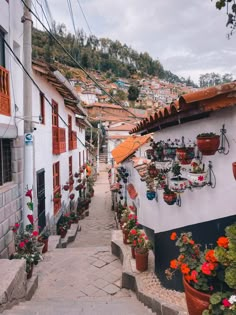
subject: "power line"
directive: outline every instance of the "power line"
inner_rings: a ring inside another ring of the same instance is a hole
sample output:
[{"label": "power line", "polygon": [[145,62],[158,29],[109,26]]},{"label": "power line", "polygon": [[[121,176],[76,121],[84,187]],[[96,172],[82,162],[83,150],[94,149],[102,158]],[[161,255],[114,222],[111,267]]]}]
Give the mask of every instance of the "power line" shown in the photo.
[{"label": "power line", "polygon": [[21,0],[22,2],[25,6],[32,14],[38,21],[41,25],[46,31],[55,41],[62,49],[73,61],[86,75],[93,83],[97,86],[108,96],[109,96],[112,101],[116,104],[120,106],[124,110],[128,112],[137,119],[138,119],[137,116],[128,110],[119,102],[111,95],[94,79],[80,64],[68,51],[61,43],[47,28],[37,16],[25,2],[24,0]]},{"label": "power line", "polygon": [[69,0],[67,0],[67,2],[69,10],[70,15],[72,22],[72,23],[74,30],[74,31],[76,35],[76,30],[74,17],[72,8],[71,1]]},{"label": "power line", "polygon": [[[45,95],[38,85],[29,73],[25,68],[21,61],[20,60],[16,55],[10,46],[6,41],[2,34],[0,32],[0,35],[2,38],[4,42],[4,43],[10,51],[22,68],[23,70],[27,75],[38,90],[39,92],[43,94],[45,99],[54,111],[55,111],[54,107],[50,101]],[[57,110],[57,114],[60,119],[65,125],[68,129],[69,127],[69,126],[66,122],[58,112]],[[76,136],[77,140],[87,149],[86,145]],[[94,154],[89,150],[92,155]]]},{"label": "power line", "polygon": [[81,1],[77,0],[78,3],[81,11],[86,23],[88,28],[91,35],[93,35],[93,34],[90,27],[84,12],[80,2]]},{"label": "power line", "polygon": [[41,3],[40,4],[38,0],[36,0],[36,1],[41,8],[43,15],[44,16],[49,28],[50,30],[51,28],[49,22],[43,7]]}]

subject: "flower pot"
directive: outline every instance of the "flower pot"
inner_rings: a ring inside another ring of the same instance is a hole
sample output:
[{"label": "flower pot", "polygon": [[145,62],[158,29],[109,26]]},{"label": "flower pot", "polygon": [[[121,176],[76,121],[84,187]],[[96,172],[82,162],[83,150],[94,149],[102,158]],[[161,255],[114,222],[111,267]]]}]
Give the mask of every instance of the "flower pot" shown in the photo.
[{"label": "flower pot", "polygon": [[190,286],[184,278],[183,279],[183,283],[185,292],[186,300],[187,305],[189,314],[194,315],[202,315],[202,312],[206,309],[208,308],[209,304],[210,295],[199,291]]},{"label": "flower pot", "polygon": [[188,177],[189,182],[190,186],[192,186],[194,188],[201,188],[205,186],[207,182],[207,174],[206,172],[198,173],[189,172]]},{"label": "flower pot", "polygon": [[135,247],[133,246],[131,246],[131,254],[133,259],[135,259]]},{"label": "flower pot", "polygon": [[30,279],[32,277],[34,265],[32,264],[31,263],[29,271],[27,273],[27,279]]},{"label": "flower pot", "polygon": [[214,135],[216,136],[208,137],[197,137],[197,145],[200,152],[204,155],[214,155],[218,149],[220,144],[220,136],[218,135]]},{"label": "flower pot", "polygon": [[65,237],[67,233],[67,231],[63,229],[61,231],[60,229],[60,234],[61,238],[65,238]]},{"label": "flower pot", "polygon": [[43,242],[41,245],[37,246],[37,249],[38,253],[42,255],[44,246]]},{"label": "flower pot", "polygon": [[163,194],[163,198],[165,202],[169,205],[174,205],[176,202],[177,198],[177,194],[175,193],[168,194],[164,193]]},{"label": "flower pot", "polygon": [[140,250],[136,248],[135,251],[136,267],[136,268],[138,271],[142,271],[142,272],[147,270],[148,268],[148,256],[149,252],[148,251],[144,252],[145,253],[138,251]]},{"label": "flower pot", "polygon": [[129,231],[125,230],[123,230],[123,242],[124,244],[128,244],[128,237]]},{"label": "flower pot", "polygon": [[149,200],[153,200],[154,199],[156,195],[155,191],[147,191],[146,194],[147,199]]},{"label": "flower pot", "polygon": [[188,189],[189,184],[187,179],[186,178],[178,177],[174,177],[170,179],[170,186],[169,184],[170,189],[176,192],[180,193],[184,192],[187,187]]},{"label": "flower pot", "polygon": [[194,148],[177,148],[176,151],[176,155],[180,163],[180,164],[185,165],[191,164],[192,159],[194,158]]},{"label": "flower pot", "polygon": [[236,181],[236,162],[233,162],[232,165],[233,174]]},{"label": "flower pot", "polygon": [[46,253],[48,250],[48,238],[45,238],[40,240],[43,244],[44,242],[44,246],[42,252],[42,253]]}]

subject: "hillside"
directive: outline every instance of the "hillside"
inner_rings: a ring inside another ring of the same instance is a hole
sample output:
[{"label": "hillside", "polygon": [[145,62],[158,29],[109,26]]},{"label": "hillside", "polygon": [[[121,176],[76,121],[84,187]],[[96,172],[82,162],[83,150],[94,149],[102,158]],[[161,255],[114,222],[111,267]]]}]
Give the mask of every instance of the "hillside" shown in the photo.
[{"label": "hillside", "polygon": [[[70,53],[85,69],[92,70],[96,70],[105,73],[107,78],[114,80],[118,77],[129,78],[136,76],[142,78],[148,75],[156,76],[169,82],[180,82],[195,85],[189,79],[187,80],[180,78],[169,71],[164,70],[162,64],[157,60],[153,60],[147,52],[139,53],[125,44],[123,45],[118,41],[113,41],[109,39],[105,38],[98,39],[94,36],[88,36],[82,31],[78,31],[76,36],[66,31],[65,26],[62,24],[53,27],[53,33]],[[77,67],[75,63],[62,50],[48,34],[34,28],[32,41],[33,45],[33,58],[39,58],[52,63],[57,62],[72,67]],[[68,78],[73,75],[70,70],[66,74]]]}]

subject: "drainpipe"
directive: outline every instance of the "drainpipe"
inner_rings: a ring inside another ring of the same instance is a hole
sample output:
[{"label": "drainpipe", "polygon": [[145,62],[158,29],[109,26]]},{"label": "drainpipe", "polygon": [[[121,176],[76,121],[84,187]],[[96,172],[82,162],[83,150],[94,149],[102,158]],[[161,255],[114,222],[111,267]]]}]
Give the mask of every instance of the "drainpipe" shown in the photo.
[{"label": "drainpipe", "polygon": [[[24,193],[23,212],[23,221],[24,227],[30,223],[26,216],[29,214],[33,214],[33,210],[30,210],[29,203],[30,201],[34,206],[35,187],[34,182],[34,141],[33,137],[32,114],[32,86],[30,78],[24,72],[24,87],[23,91],[24,99],[24,188],[23,195]],[[24,6],[24,15],[22,19],[23,25],[23,51],[24,61],[23,59],[24,66],[28,73],[32,76],[32,19],[30,11]],[[33,189],[32,194],[33,198],[31,201],[29,197],[25,196],[26,191],[32,189]],[[25,0],[27,6],[31,9],[31,0]]]}]

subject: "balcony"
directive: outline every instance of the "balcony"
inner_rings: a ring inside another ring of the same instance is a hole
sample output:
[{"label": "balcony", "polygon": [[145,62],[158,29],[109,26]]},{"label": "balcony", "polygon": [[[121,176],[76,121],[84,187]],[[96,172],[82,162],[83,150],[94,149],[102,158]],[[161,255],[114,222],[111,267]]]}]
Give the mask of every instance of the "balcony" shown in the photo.
[{"label": "balcony", "polygon": [[66,133],[64,128],[60,128],[55,126],[52,127],[53,139],[53,154],[57,154],[56,155],[61,153],[66,152]]},{"label": "balcony", "polygon": [[0,67],[0,114],[4,115],[9,116],[11,115],[10,100],[9,78],[9,71],[6,70],[6,69],[1,66]]},{"label": "balcony", "polygon": [[77,132],[73,131],[71,131],[69,138],[69,150],[72,150],[77,149]]}]

